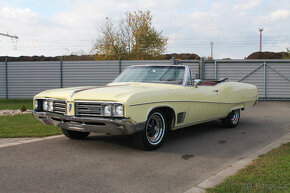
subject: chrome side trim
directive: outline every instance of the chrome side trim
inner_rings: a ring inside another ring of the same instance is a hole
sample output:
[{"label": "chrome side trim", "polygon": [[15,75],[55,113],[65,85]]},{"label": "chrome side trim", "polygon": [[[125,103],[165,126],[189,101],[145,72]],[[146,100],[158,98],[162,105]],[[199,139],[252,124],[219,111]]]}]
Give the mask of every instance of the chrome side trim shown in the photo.
[{"label": "chrome side trim", "polygon": [[210,101],[158,101],[143,103],[132,104],[129,106],[136,106],[150,104],[158,103],[162,103],[177,102],[189,102],[204,103],[213,103],[228,104],[237,104],[241,103],[250,102],[255,100],[257,99],[253,99],[251,100],[245,101],[235,102],[229,103],[231,102],[216,102],[212,101],[214,102]]},{"label": "chrome side trim", "polygon": [[221,117],[216,117],[208,119],[201,120],[185,124],[176,126],[173,128],[173,130],[184,127],[187,127],[192,125],[196,125],[197,124],[206,122],[220,119],[227,117],[228,116],[219,116]]}]

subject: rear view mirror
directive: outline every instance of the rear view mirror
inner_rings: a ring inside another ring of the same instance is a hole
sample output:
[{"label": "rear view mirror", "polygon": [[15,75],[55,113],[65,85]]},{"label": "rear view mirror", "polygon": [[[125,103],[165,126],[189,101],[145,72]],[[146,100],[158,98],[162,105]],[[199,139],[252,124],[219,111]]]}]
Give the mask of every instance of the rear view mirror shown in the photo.
[{"label": "rear view mirror", "polygon": [[194,79],[194,85],[196,89],[198,86],[199,85],[201,85],[201,80],[199,79]]}]

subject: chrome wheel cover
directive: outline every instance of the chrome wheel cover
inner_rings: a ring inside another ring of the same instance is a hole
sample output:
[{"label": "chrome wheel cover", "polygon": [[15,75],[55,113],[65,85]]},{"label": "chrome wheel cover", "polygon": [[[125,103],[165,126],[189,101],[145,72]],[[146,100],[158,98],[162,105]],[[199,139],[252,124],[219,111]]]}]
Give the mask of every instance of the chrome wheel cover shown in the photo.
[{"label": "chrome wheel cover", "polygon": [[231,118],[230,116],[232,124],[236,125],[238,123],[240,115],[240,110],[234,110],[231,114]]},{"label": "chrome wheel cover", "polygon": [[150,144],[155,145],[159,144],[162,140],[165,132],[165,127],[166,127],[164,118],[163,117],[161,113],[157,112],[154,112],[148,119],[146,125],[146,131],[145,129],[147,139]]}]

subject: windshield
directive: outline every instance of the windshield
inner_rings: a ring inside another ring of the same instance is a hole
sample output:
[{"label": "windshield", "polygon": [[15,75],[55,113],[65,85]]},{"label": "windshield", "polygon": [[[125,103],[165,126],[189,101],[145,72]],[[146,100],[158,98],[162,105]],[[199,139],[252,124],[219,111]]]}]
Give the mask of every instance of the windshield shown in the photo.
[{"label": "windshield", "polygon": [[134,66],[128,68],[113,81],[114,82],[153,82],[158,83],[177,84],[182,84],[184,76],[185,68],[184,66]]}]

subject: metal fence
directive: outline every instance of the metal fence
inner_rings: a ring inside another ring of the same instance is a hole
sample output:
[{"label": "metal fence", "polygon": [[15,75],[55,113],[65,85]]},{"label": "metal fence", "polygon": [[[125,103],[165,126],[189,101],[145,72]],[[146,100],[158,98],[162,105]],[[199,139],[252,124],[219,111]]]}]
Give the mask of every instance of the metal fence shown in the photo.
[{"label": "metal fence", "polygon": [[218,79],[228,77],[230,81],[237,81],[249,83],[257,85],[260,99],[275,100],[290,100],[290,60],[213,60],[209,61],[201,59],[202,60],[164,60],[154,61],[150,60],[146,61],[69,61],[47,62],[0,62],[0,98],[31,98],[36,94],[44,90],[56,88],[79,86],[104,85],[112,81],[116,76],[128,66],[132,65],[153,64],[161,65],[162,64],[181,64],[188,65],[191,69],[192,77],[206,79]]},{"label": "metal fence", "polygon": [[256,85],[258,89],[259,100],[269,100],[273,99],[278,100],[290,100],[290,60],[217,60],[215,61],[205,61],[203,67],[203,73],[202,77],[206,79],[217,79],[225,77],[228,77],[230,81],[244,82]]}]

